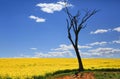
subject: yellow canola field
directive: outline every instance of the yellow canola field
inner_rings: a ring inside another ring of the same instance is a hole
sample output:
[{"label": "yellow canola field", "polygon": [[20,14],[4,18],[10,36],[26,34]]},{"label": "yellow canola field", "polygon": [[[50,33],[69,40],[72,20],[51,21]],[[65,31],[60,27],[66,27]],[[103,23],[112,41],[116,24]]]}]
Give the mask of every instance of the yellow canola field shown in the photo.
[{"label": "yellow canola field", "polygon": [[[44,75],[47,73],[51,73],[59,70],[72,69],[77,69],[78,67],[77,59],[75,58],[0,58],[0,78],[11,77],[14,79],[18,78],[23,79],[28,78],[29,76],[29,78],[33,76]],[[107,59],[99,58],[100,59],[96,58],[89,58],[87,59],[83,59],[84,68],[87,69],[93,69],[110,68],[120,68],[120,58],[116,59],[109,59],[105,58]]]}]

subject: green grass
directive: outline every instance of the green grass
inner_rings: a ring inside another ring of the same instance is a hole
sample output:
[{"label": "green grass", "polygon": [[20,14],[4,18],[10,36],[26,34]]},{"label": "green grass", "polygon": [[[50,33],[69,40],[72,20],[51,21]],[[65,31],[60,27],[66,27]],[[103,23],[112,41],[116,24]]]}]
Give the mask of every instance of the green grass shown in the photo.
[{"label": "green grass", "polygon": [[4,78],[0,76],[0,79],[13,79],[11,77],[7,76],[4,77]]},{"label": "green grass", "polygon": [[74,74],[77,70],[75,69],[71,70],[60,70],[53,73],[48,73],[44,75],[46,76],[34,76],[31,78],[38,79],[55,79],[57,77],[62,77],[62,76]]},{"label": "green grass", "polygon": [[102,71],[98,72],[98,71],[93,73],[95,73],[95,78],[98,79],[120,79],[120,72],[116,71],[117,72],[105,72],[107,71],[100,72]]},{"label": "green grass", "polygon": [[[88,69],[89,70],[86,70],[80,73],[91,72],[93,72],[95,77],[95,79],[120,79],[120,69],[96,69],[92,70]],[[56,79],[54,78],[61,77],[67,75],[72,75],[76,73],[78,71],[75,69],[71,70],[65,70],[57,71],[53,73],[48,73],[44,76],[35,76],[32,78],[37,79]]]},{"label": "green grass", "polygon": [[[96,79],[120,79],[120,69],[98,69],[90,70],[92,69],[88,69],[82,72],[79,73],[93,72],[92,73],[94,74],[95,78]],[[58,77],[66,76],[67,74],[67,76],[72,75],[73,75],[78,72],[76,71],[78,70],[74,69],[72,70],[63,70],[57,71],[53,73],[48,73],[44,76],[32,76],[32,78],[33,79],[54,79]],[[4,79],[12,79],[12,78],[8,76],[7,75]],[[0,75],[0,79],[3,79],[1,76]],[[31,79],[31,78],[27,77],[29,78],[25,78],[27,79]],[[19,79],[18,77],[17,79]]]}]

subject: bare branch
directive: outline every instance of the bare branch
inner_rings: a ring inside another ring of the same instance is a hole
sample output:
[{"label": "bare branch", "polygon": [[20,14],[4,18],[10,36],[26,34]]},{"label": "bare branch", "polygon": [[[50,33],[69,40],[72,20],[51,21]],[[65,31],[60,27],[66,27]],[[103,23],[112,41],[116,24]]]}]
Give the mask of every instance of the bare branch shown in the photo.
[{"label": "bare branch", "polygon": [[72,39],[71,34],[69,29],[68,33],[68,37],[71,42],[74,47],[75,45]]},{"label": "bare branch", "polygon": [[67,24],[67,28],[69,32],[69,23],[68,19],[66,19]]},{"label": "bare branch", "polygon": [[70,20],[72,20],[72,16],[73,17],[71,13],[69,11],[67,7],[65,7],[65,11],[67,14]]},{"label": "bare branch", "polygon": [[85,26],[83,24],[92,16],[99,11],[95,10],[92,10],[94,11],[87,11],[83,18],[82,19],[82,20],[78,27],[78,32]]},{"label": "bare branch", "polygon": [[76,15],[74,18],[75,30],[77,30],[78,22]]}]

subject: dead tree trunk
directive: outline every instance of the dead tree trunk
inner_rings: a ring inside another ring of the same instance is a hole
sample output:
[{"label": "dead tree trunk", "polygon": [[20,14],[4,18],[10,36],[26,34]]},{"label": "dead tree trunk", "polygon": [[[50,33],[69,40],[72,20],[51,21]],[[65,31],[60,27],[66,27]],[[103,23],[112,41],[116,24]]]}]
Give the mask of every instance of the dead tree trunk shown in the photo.
[{"label": "dead tree trunk", "polygon": [[77,57],[79,66],[78,71],[81,72],[79,71],[84,71],[84,69],[82,61],[79,50],[78,48],[75,48],[75,50]]},{"label": "dead tree trunk", "polygon": [[84,71],[84,67],[83,66],[82,61],[79,50],[78,44],[79,34],[80,30],[84,28],[85,26],[86,28],[86,23],[89,18],[97,12],[96,10],[90,11],[86,11],[84,16],[80,19],[80,15],[79,10],[75,16],[74,16],[69,12],[67,6],[65,12],[67,13],[68,17],[67,21],[66,19],[67,23],[68,37],[73,46],[76,53],[79,65],[79,67],[78,71],[81,72],[79,71]]}]

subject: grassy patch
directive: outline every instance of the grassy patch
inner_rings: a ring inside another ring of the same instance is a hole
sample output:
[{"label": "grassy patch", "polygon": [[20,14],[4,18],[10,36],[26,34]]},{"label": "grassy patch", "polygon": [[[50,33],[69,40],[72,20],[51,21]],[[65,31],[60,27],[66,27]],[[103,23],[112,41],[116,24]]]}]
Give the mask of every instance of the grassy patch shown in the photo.
[{"label": "grassy patch", "polygon": [[61,77],[67,75],[71,75],[75,73],[76,72],[78,71],[75,69],[72,70],[60,70],[53,73],[48,73],[44,75],[46,76],[34,76],[31,78],[36,79],[54,79],[58,77]]},{"label": "grassy patch", "polygon": [[[120,69],[98,69],[90,70],[92,69],[88,69],[82,72],[80,72],[81,74],[91,72],[94,74],[95,78],[96,79],[120,79]],[[27,79],[54,79],[60,77],[74,75],[76,72],[77,74],[77,69],[72,69],[74,70],[61,70],[51,73],[47,73],[43,76],[39,75],[40,76],[33,76],[29,78],[30,77],[24,78]],[[0,79],[14,79],[10,77],[9,76],[5,76],[4,78],[0,76]],[[19,78],[14,78],[17,79],[21,79]]]},{"label": "grassy patch", "polygon": [[[80,73],[91,72],[93,72],[95,77],[95,79],[120,79],[120,69],[98,69],[90,70],[88,69]],[[68,75],[73,75],[78,71],[75,69],[71,70],[63,70],[57,71],[53,73],[48,73],[44,76],[35,76],[31,78],[38,79],[54,79],[58,77],[61,77],[66,75],[70,76]]]},{"label": "grassy patch", "polygon": [[120,72],[105,72],[107,71],[99,72],[98,71],[94,72],[95,74],[95,78],[98,79],[120,79]]},{"label": "grassy patch", "polygon": [[8,76],[2,77],[0,75],[0,79],[12,79],[12,78]]}]

